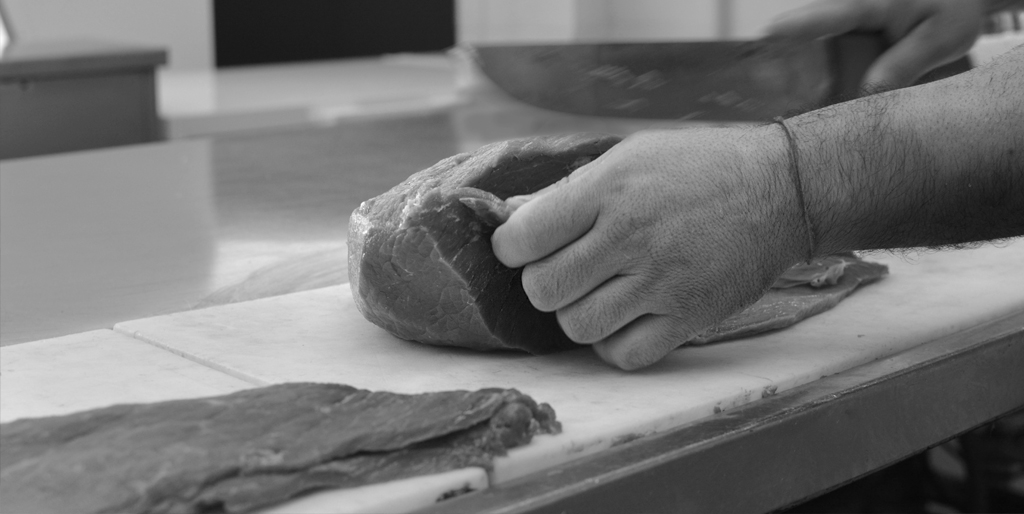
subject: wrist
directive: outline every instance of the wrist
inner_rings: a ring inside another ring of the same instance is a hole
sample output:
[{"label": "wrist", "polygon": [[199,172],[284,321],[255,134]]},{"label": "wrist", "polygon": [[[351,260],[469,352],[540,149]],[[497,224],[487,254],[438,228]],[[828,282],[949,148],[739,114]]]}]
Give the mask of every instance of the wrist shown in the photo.
[{"label": "wrist", "polygon": [[749,137],[740,138],[744,145],[743,153],[746,159],[745,168],[759,178],[756,182],[763,185],[751,201],[751,207],[761,218],[766,226],[760,232],[765,236],[760,243],[776,257],[781,271],[798,262],[806,260],[815,253],[809,238],[807,219],[804,213],[804,199],[794,180],[791,150],[785,133],[777,123],[750,129]]},{"label": "wrist", "polygon": [[876,247],[870,235],[876,232],[879,222],[876,204],[888,194],[880,189],[889,181],[879,181],[882,174],[889,171],[893,164],[884,162],[890,142],[886,140],[891,128],[891,106],[882,94],[828,107],[786,120],[799,155],[801,176],[804,189],[805,208],[814,226],[818,255],[826,255]]},{"label": "wrist", "polygon": [[781,131],[785,139],[788,156],[789,172],[802,221],[807,243],[807,259],[809,263],[816,255],[818,248],[816,231],[808,210],[800,165],[800,156],[799,149],[794,135],[782,117],[777,117],[773,122]]},{"label": "wrist", "polygon": [[907,187],[920,171],[930,167],[930,162],[921,151],[913,121],[908,123],[907,90],[897,90],[831,106],[790,119],[787,123],[799,149],[807,210],[815,225],[819,255],[832,254],[850,251],[899,247],[912,239],[913,225],[909,222],[917,213],[918,209],[908,196]]}]

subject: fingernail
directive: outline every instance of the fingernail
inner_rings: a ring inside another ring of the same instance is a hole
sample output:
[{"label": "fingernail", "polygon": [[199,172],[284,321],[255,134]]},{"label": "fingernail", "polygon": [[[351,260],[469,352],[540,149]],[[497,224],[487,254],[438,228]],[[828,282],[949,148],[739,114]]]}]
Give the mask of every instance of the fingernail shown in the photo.
[{"label": "fingernail", "polygon": [[511,210],[513,212],[523,205],[536,197],[536,194],[532,194],[528,195],[522,195],[510,197],[505,200],[505,203]]},{"label": "fingernail", "polygon": [[526,203],[538,197],[542,196],[563,185],[569,183],[569,177],[567,176],[554,183],[530,194],[524,195],[519,195],[510,197],[505,200],[506,204],[511,208],[513,212]]}]

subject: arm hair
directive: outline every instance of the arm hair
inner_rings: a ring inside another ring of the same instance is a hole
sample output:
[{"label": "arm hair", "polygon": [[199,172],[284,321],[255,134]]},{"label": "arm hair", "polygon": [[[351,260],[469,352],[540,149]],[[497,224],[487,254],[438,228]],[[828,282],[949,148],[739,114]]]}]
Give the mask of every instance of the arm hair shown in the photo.
[{"label": "arm hair", "polygon": [[819,242],[819,254],[856,249],[880,249],[948,246],[1024,235],[1024,45],[985,66],[950,79],[855,100],[798,116],[788,121],[797,139],[807,207]]}]

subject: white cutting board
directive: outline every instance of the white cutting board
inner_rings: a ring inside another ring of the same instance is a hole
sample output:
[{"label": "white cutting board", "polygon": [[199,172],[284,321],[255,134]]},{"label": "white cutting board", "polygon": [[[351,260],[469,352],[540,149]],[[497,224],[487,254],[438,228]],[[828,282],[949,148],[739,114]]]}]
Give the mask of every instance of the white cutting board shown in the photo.
[{"label": "white cutting board", "polygon": [[250,383],[200,365],[111,330],[95,330],[78,334],[0,348],[0,422],[5,423],[21,418],[60,415],[122,403],[142,403],[220,395],[254,387]]},{"label": "white cutting board", "polygon": [[533,443],[497,460],[490,483],[499,483],[602,449],[629,438],[674,427],[816,379],[886,356],[956,331],[1024,309],[1024,241],[996,247],[916,254],[906,258],[883,255],[871,259],[889,264],[892,276],[858,291],[834,309],[786,330],[744,340],[677,350],[657,365],[637,372],[622,372],[603,364],[588,348],[544,357],[515,353],[484,353],[426,346],[399,340],[363,319],[354,307],[348,285],[122,323],[115,329],[258,384],[304,381],[339,382],[370,389],[409,393],[489,387],[514,387],[554,407],[565,429],[561,435],[536,437]]}]

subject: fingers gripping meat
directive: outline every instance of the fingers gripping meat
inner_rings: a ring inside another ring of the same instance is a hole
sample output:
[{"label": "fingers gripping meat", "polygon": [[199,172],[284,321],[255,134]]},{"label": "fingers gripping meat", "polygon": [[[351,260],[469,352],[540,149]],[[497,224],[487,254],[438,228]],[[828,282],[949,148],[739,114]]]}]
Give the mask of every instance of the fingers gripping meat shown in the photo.
[{"label": "fingers gripping meat", "polygon": [[494,230],[509,214],[501,202],[509,197],[533,193],[556,182],[617,144],[620,138],[608,136],[576,135],[508,141],[485,146],[473,153],[454,156],[412,176],[393,190],[363,203],[351,216],[349,228],[349,279],[357,307],[366,318],[400,338],[431,344],[460,346],[478,349],[520,349],[535,353],[546,353],[576,346],[562,331],[554,313],[543,313],[532,306],[522,286],[522,269],[507,268],[495,258],[490,241]]},{"label": "fingers gripping meat", "polygon": [[[558,307],[545,308],[543,296],[531,299],[524,288],[523,268],[508,268],[495,257],[492,235],[522,205],[558,190],[565,192],[569,175],[616,144],[618,138],[577,135],[557,138],[538,138],[491,144],[474,153],[457,155],[413,176],[385,194],[363,203],[351,216],[349,239],[349,277],[356,304],[366,318],[401,338],[432,344],[460,346],[482,350],[517,349],[539,354],[573,348],[587,341],[570,339],[574,331],[559,323]],[[668,338],[665,352],[683,343],[701,344],[781,329],[832,307],[858,287],[885,276],[885,267],[850,256],[825,256],[809,264],[798,264],[776,280],[773,291],[707,330]],[[571,185],[594,180],[593,170],[606,166],[613,153],[573,175]],[[729,273],[711,284],[714,288],[748,286],[754,283]],[[564,277],[536,280],[536,273],[525,278],[532,287],[568,284]],[[601,327],[600,316],[578,316],[574,327]],[[697,302],[697,308],[672,310],[672,316],[689,319],[709,302]],[[555,202],[578,206],[582,212],[600,203],[584,197],[577,202]],[[545,236],[535,242],[556,250],[564,244]],[[572,214],[549,217],[548,222],[572,224]],[[714,252],[703,256],[718,261],[736,253]],[[582,271],[592,276],[598,274],[600,266],[584,266]],[[575,225],[586,232],[593,224],[579,219]],[[714,231],[726,238],[736,238],[736,231]],[[608,294],[603,298],[618,301],[632,296]],[[655,182],[656,189],[661,192],[670,181]],[[625,175],[637,176],[637,168],[624,168]],[[517,251],[531,250],[529,243],[512,248]],[[644,307],[642,302],[631,302],[626,308]],[[687,205],[676,196],[669,203]],[[531,229],[544,228],[539,224],[528,224]],[[621,251],[610,254],[612,258],[626,254]],[[629,211],[617,218],[629,219]],[[708,204],[691,199],[690,204]]]}]

